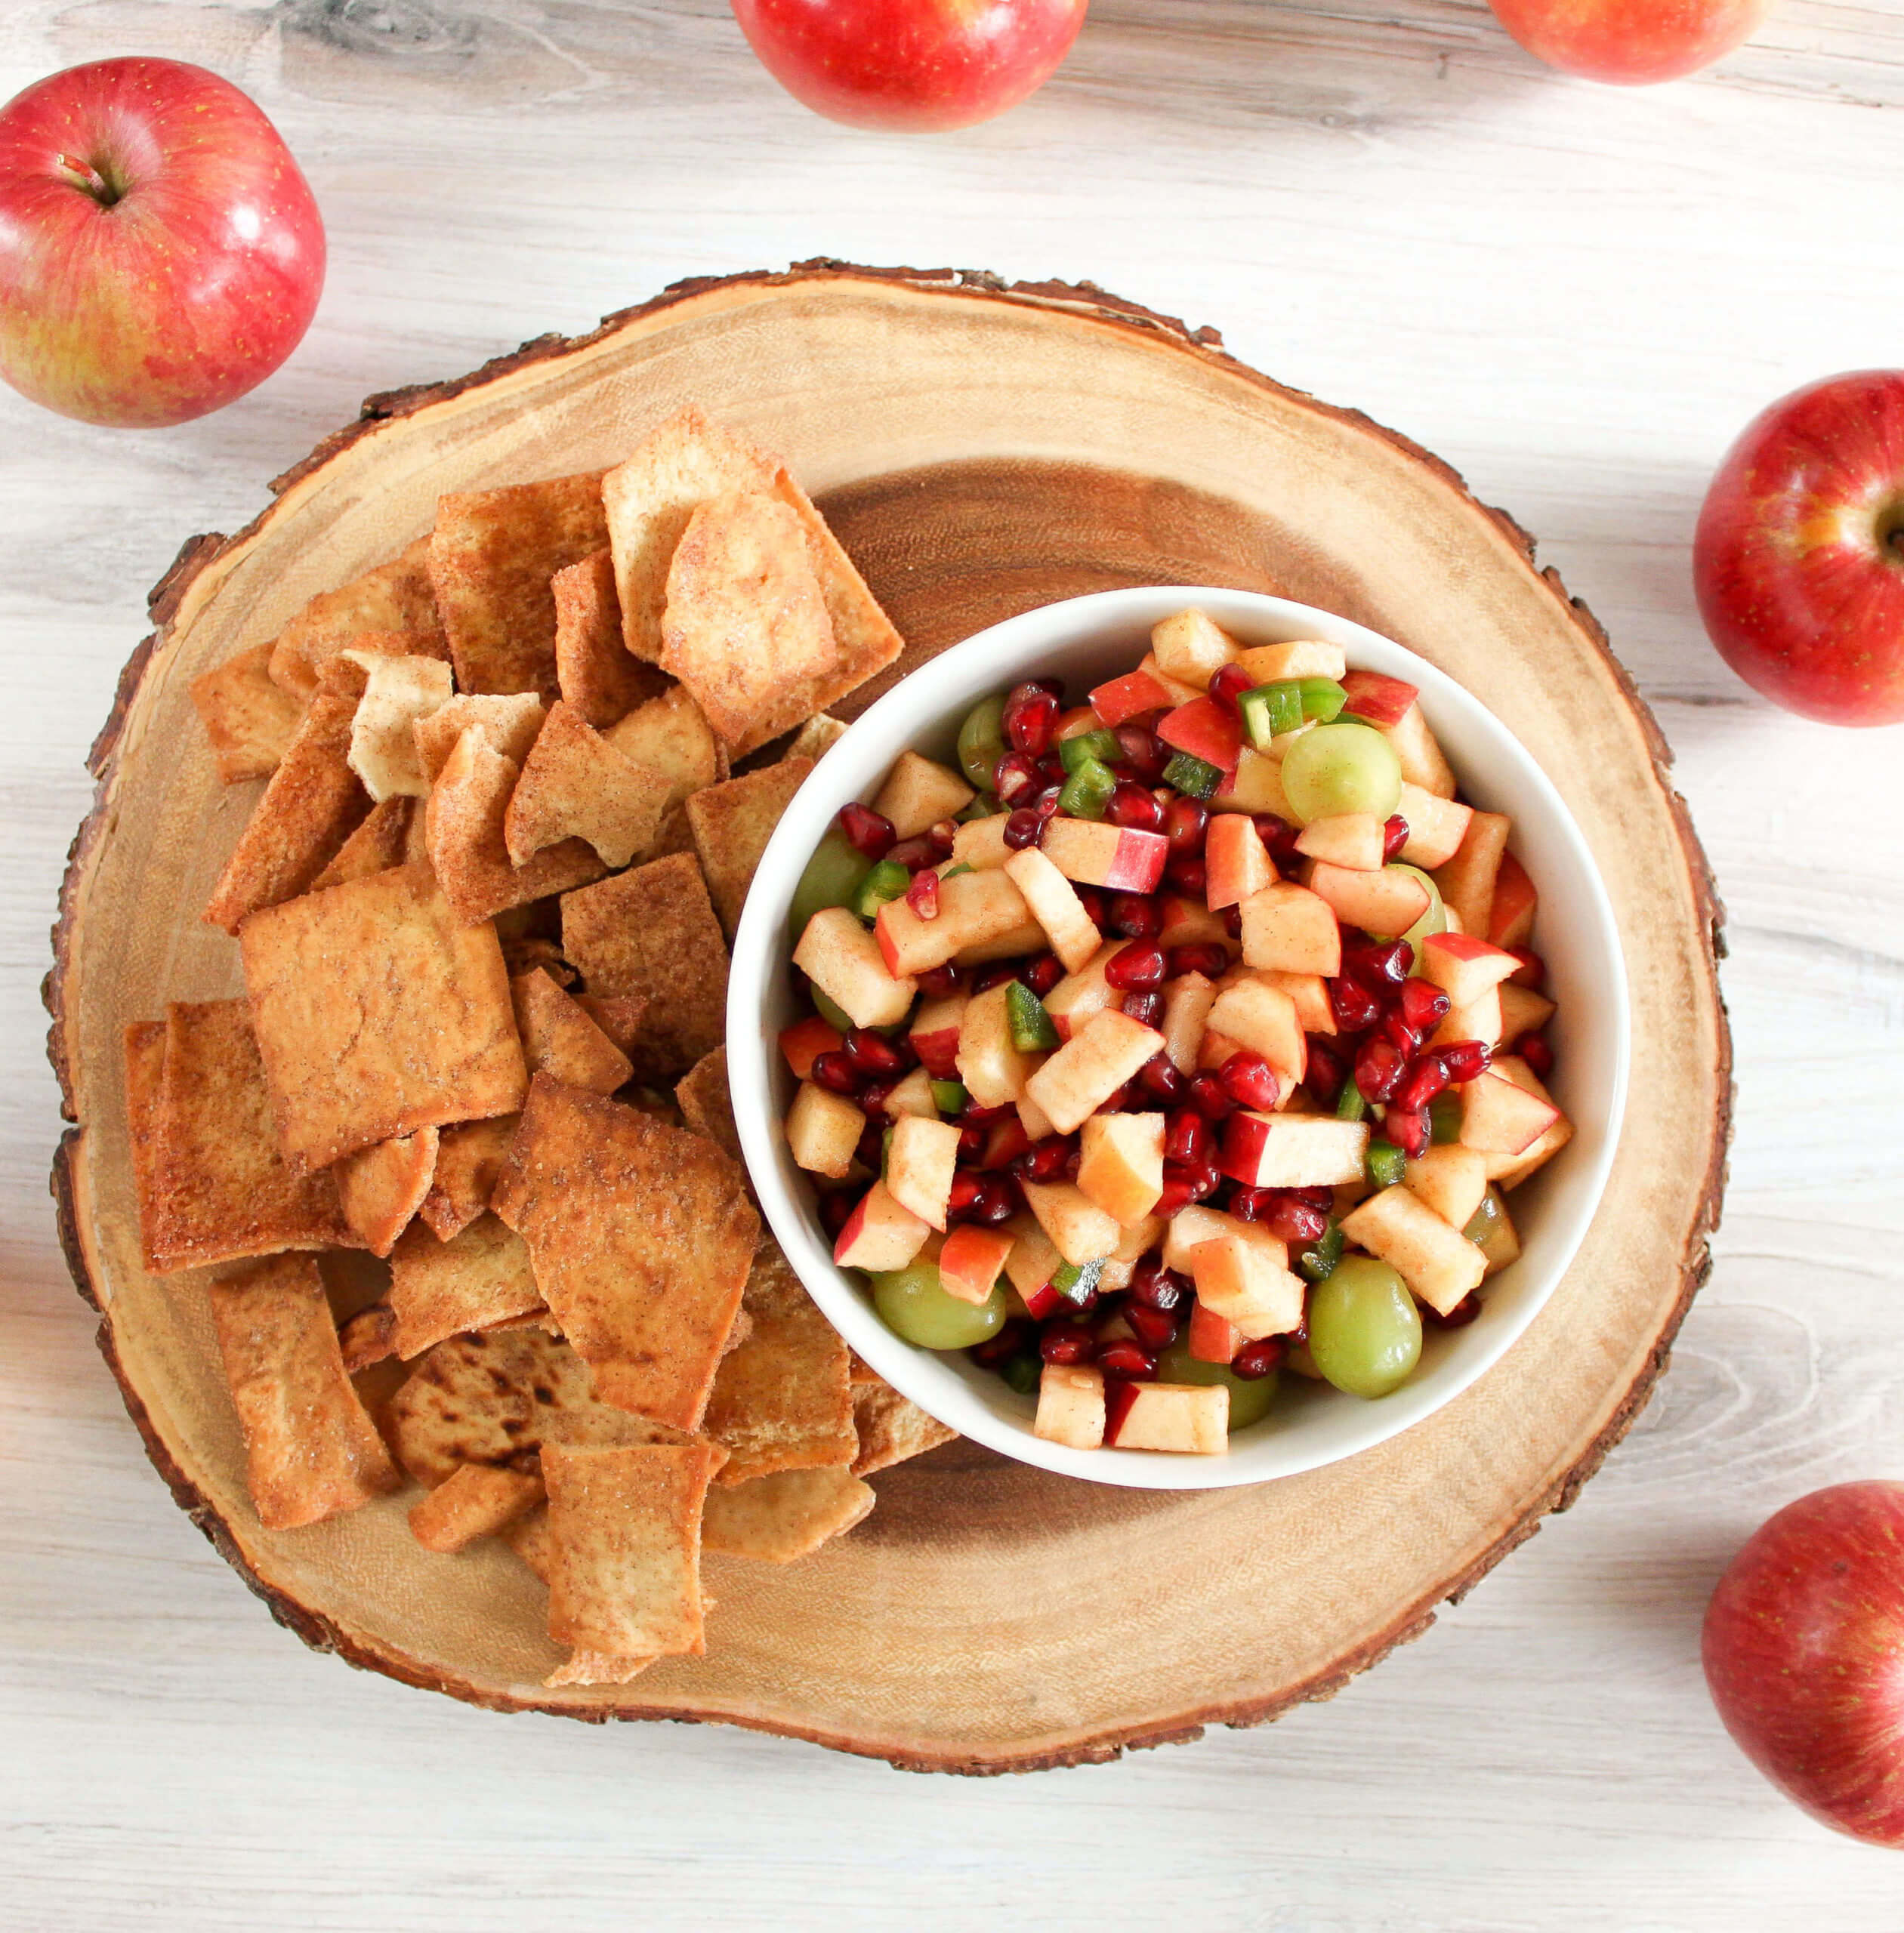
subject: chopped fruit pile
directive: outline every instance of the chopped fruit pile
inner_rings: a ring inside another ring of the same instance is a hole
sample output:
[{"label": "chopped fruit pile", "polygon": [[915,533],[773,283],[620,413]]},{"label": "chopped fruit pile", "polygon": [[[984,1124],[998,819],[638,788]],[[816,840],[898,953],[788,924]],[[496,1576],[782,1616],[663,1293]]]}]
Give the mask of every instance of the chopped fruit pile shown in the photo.
[{"label": "chopped fruit pile", "polygon": [[799,1088],[786,1124],[793,1158],[813,1177],[837,1262],[866,1272],[884,1321],[918,1347],[964,1351],[1037,1402],[1036,1433],[1066,1445],[1210,1452],[1270,1410],[1282,1369],[1373,1399],[1406,1382],[1421,1357],[1423,1325],[1457,1327],[1479,1314],[1483,1281],[1520,1253],[1503,1196],[1567,1142],[1572,1130],[1542,1084],[1552,1068],[1533,883],[1507,849],[1511,821],[1466,806],[1409,683],[1347,666],[1341,647],[1312,640],[1246,647],[1195,609],[1159,624],[1143,662],[1068,710],[1057,680],[1032,680],[976,707],[958,734],[956,769],[906,751],[872,804],[848,804],[813,857],[795,896],[795,965],[814,1010],[781,1036]]}]

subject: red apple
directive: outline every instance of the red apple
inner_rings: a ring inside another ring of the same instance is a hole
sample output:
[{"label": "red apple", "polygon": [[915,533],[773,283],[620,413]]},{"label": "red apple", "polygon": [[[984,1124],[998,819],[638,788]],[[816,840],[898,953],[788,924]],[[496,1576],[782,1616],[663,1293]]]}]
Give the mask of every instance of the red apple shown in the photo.
[{"label": "red apple", "polygon": [[1206,695],[1198,697],[1169,712],[1156,726],[1157,737],[1175,749],[1184,751],[1226,773],[1233,772],[1238,766],[1242,734],[1239,716]]},{"label": "red apple", "polygon": [[245,95],[211,72],[172,60],[128,57],[76,66],[31,85],[0,110],[0,377],[32,400],[82,421],[124,427],[169,426],[208,414],[248,392],[279,365],[300,341],[316,310],[326,264],[323,226],[305,179],[272,124]]},{"label": "red apple", "polygon": [[1040,848],[1066,879],[1109,889],[1148,894],[1156,889],[1169,855],[1168,841],[1163,834],[1057,815],[1047,822]]},{"label": "red apple", "polygon": [[1773,404],[1749,425],[1724,458],[1705,498],[1695,540],[1694,578],[1702,617],[1717,650],[1751,686],[1785,708],[1816,720],[1847,725],[1881,725],[1904,720],[1904,370],[1859,371],[1822,380]]},{"label": "red apple", "polygon": [[1690,75],[1720,59],[1753,33],[1767,10],[1767,0],[1489,0],[1494,12],[1508,31],[1529,52],[1564,72],[1603,82],[1625,85],[1653,84]]},{"label": "red apple", "polygon": [[1875,1481],[1839,1484],[1815,1492],[1781,1509],[1745,1544],[1720,1580],[1705,1617],[1702,1653],[1708,1685],[1726,1728],[1760,1770],[1798,1805],[1835,1830],[1881,1845],[1904,1848],[1904,1483]]},{"label": "red apple", "polygon": [[850,125],[900,131],[944,131],[985,121],[1017,104],[1040,87],[1063,59],[1083,23],[1088,0],[733,0],[733,11],[758,58],[788,91],[814,111]]},{"label": "red apple", "polygon": [[1418,689],[1409,683],[1371,671],[1358,670],[1347,672],[1340,681],[1347,693],[1344,711],[1387,730],[1399,724],[1418,698]]}]

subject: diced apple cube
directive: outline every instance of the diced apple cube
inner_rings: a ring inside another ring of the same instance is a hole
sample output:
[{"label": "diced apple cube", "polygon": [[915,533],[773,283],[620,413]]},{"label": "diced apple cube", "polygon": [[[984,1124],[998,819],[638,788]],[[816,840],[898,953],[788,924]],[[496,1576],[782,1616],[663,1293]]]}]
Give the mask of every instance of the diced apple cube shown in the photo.
[{"label": "diced apple cube", "polygon": [[1156,890],[1170,850],[1164,834],[1112,824],[1059,816],[1047,822],[1040,849],[1060,872],[1072,882],[1145,894]]},{"label": "diced apple cube", "polygon": [[939,888],[939,910],[933,919],[922,920],[903,897],[881,906],[875,925],[879,951],[892,973],[916,976],[1032,923],[1034,948],[1041,948],[1042,939],[1015,884],[1001,868],[946,878]]},{"label": "diced apple cube", "polygon": [[1114,726],[1141,715],[1183,703],[1197,695],[1197,689],[1167,676],[1158,664],[1154,654],[1147,654],[1136,670],[1093,689],[1089,695],[1091,707],[1106,726]]},{"label": "diced apple cube", "polygon": [[904,1268],[921,1253],[932,1232],[929,1223],[896,1201],[884,1180],[875,1182],[844,1225],[834,1247],[835,1263],[875,1272]]},{"label": "diced apple cube", "polygon": [[943,1079],[957,1078],[956,1060],[961,1025],[969,997],[963,991],[922,1000],[908,1027],[908,1040],[930,1077]]},{"label": "diced apple cube", "polygon": [[1020,1298],[1029,1304],[1050,1281],[1064,1259],[1032,1216],[1026,1213],[1014,1216],[1004,1226],[1014,1239],[1004,1263],[1005,1272]]},{"label": "diced apple cube", "polygon": [[1165,1001],[1163,1022],[1164,1050],[1178,1071],[1188,1075],[1196,1069],[1199,1049],[1207,1028],[1208,1016],[1216,997],[1215,984],[1202,973],[1192,972],[1167,982],[1162,988]]},{"label": "diced apple cube", "polygon": [[1264,983],[1286,993],[1295,1004],[1298,1019],[1305,1033],[1332,1035],[1338,1031],[1324,979],[1319,974],[1291,972],[1275,968],[1251,968],[1248,970]]},{"label": "diced apple cube", "polygon": [[1218,1071],[1231,1056],[1244,1050],[1242,1043],[1214,1027],[1207,1028],[1199,1047],[1196,1071]]},{"label": "diced apple cube", "polygon": [[1236,944],[1230,940],[1222,915],[1209,911],[1205,903],[1167,893],[1160,895],[1160,928],[1158,942],[1167,948],[1202,944],[1217,944],[1230,951]]},{"label": "diced apple cube", "polygon": [[1296,640],[1245,648],[1239,653],[1237,661],[1257,686],[1310,677],[1325,678],[1341,682],[1347,674],[1346,654],[1342,646],[1322,640]]},{"label": "diced apple cube", "polygon": [[948,1294],[977,1306],[986,1303],[998,1282],[1014,1244],[1014,1237],[1005,1230],[964,1223],[949,1230],[938,1259],[941,1285]]},{"label": "diced apple cube", "polygon": [[1117,1010],[1106,1007],[1057,1051],[1025,1081],[1025,1089],[1041,1106],[1060,1133],[1071,1133],[1164,1047],[1161,1034]]},{"label": "diced apple cube", "polygon": [[1021,1184],[1027,1205],[1043,1231],[1066,1262],[1078,1267],[1104,1258],[1114,1253],[1122,1234],[1119,1225],[1109,1214],[1086,1197],[1077,1185],[1066,1182],[1040,1183],[1026,1182]]},{"label": "diced apple cube", "polygon": [[1261,1250],[1233,1235],[1202,1243],[1194,1250],[1190,1259],[1199,1302],[1228,1321],[1248,1341],[1288,1333],[1301,1325],[1304,1316],[1305,1287],[1302,1280],[1284,1267],[1278,1267]]},{"label": "diced apple cube", "polygon": [[896,1024],[909,1013],[918,987],[913,977],[891,970],[872,934],[848,908],[834,906],[813,914],[795,951],[794,963],[859,1027],[877,1028]]},{"label": "diced apple cube", "polygon": [[1486,936],[1495,945],[1508,948],[1525,945],[1530,939],[1538,908],[1538,893],[1526,870],[1512,852],[1503,852],[1496,877]]},{"label": "diced apple cube", "polygon": [[1237,643],[1200,609],[1190,607],[1160,621],[1151,632],[1152,653],[1159,669],[1167,675],[1202,692],[1216,672],[1237,655]]},{"label": "diced apple cube", "polygon": [[1502,1062],[1459,1089],[1463,1108],[1460,1143],[1491,1156],[1519,1157],[1526,1153],[1562,1117],[1560,1110],[1546,1099],[1505,1077],[1504,1069],[1508,1056]]},{"label": "diced apple cube", "polygon": [[1445,1315],[1480,1284],[1486,1272],[1486,1259],[1477,1246],[1449,1225],[1403,1184],[1383,1189],[1353,1210],[1341,1223],[1344,1238],[1396,1269],[1415,1295]]},{"label": "diced apple cube", "polygon": [[1418,703],[1411,707],[1398,723],[1387,729],[1391,747],[1396,752],[1405,782],[1418,785],[1427,792],[1443,799],[1453,799],[1457,789],[1455,775],[1427,723]]},{"label": "diced apple cube", "polygon": [[1454,857],[1436,871],[1433,876],[1446,906],[1458,916],[1461,933],[1483,936],[1489,931],[1489,919],[1497,877],[1512,822],[1506,815],[1477,811],[1472,815],[1464,840]]},{"label": "diced apple cube", "polygon": [[1220,785],[1208,803],[1213,811],[1275,815],[1287,820],[1294,818],[1282,783],[1280,759],[1262,754],[1245,742],[1239,745],[1235,769]]},{"label": "diced apple cube", "polygon": [[1307,880],[1310,889],[1328,905],[1340,922],[1379,937],[1394,938],[1406,932],[1427,909],[1430,902],[1427,887],[1412,872],[1394,868],[1359,872],[1319,860],[1312,865]]},{"label": "diced apple cube", "polygon": [[1481,1204],[1487,1189],[1486,1157],[1479,1151],[1452,1143],[1431,1145],[1420,1158],[1406,1164],[1405,1183],[1430,1209],[1457,1232],[1464,1230]]},{"label": "diced apple cube", "polygon": [[[1555,1117],[1536,1139],[1514,1158],[1495,1153],[1489,1158],[1489,1177],[1501,1189],[1511,1188],[1541,1166],[1572,1140],[1574,1131],[1572,1123],[1556,1108]],[[1512,1055],[1501,1056],[1494,1062],[1493,1073],[1548,1106],[1554,1105],[1546,1089],[1523,1059]]]},{"label": "diced apple cube", "polygon": [[1115,1293],[1128,1287],[1138,1262],[1161,1242],[1168,1226],[1166,1219],[1153,1215],[1122,1229],[1117,1250],[1103,1262],[1100,1278],[1100,1289],[1105,1293]]},{"label": "diced apple cube", "polygon": [[854,1101],[804,1081],[788,1111],[785,1127],[789,1151],[798,1167],[835,1179],[845,1178],[853,1165],[857,1145],[866,1124],[866,1117]]},{"label": "diced apple cube", "polygon": [[984,939],[961,948],[954,956],[955,963],[962,969],[971,969],[1004,959],[1022,958],[1041,954],[1048,949],[1043,928],[1028,914],[1017,924]]},{"label": "diced apple cube", "polygon": [[1503,1021],[1499,988],[1492,987],[1467,1006],[1452,1008],[1431,1036],[1430,1045],[1441,1046],[1461,1040],[1476,1040],[1492,1048],[1502,1038]]},{"label": "diced apple cube", "polygon": [[1409,837],[1399,856],[1403,862],[1430,871],[1446,863],[1459,849],[1472,817],[1472,808],[1455,800],[1440,797],[1416,785],[1404,782],[1399,812],[1409,828]]},{"label": "diced apple cube", "polygon": [[1036,1058],[1017,1048],[1013,1039],[1009,1020],[1007,982],[969,999],[961,1019],[956,1060],[957,1073],[974,1102],[982,1108],[1002,1106],[1014,1101],[1024,1092]]},{"label": "diced apple cube", "polygon": [[778,1040],[783,1057],[796,1078],[804,1081],[808,1077],[813,1060],[822,1053],[838,1050],[843,1044],[841,1034],[816,1013],[782,1031]]},{"label": "diced apple cube", "polygon": [[1291,996],[1251,976],[1225,987],[1217,995],[1208,1015],[1207,1029],[1230,1037],[1245,1049],[1261,1056],[1282,1078],[1285,1092],[1303,1081],[1307,1067],[1306,1037]]},{"label": "diced apple cube", "polygon": [[1518,1040],[1523,1034],[1538,1031],[1545,1025],[1556,1010],[1552,1000],[1511,980],[1498,988],[1501,1019],[1501,1038],[1511,1042]]},{"label": "diced apple cube", "polygon": [[1165,744],[1227,773],[1236,769],[1242,741],[1241,723],[1237,714],[1204,695],[1168,713],[1156,726],[1156,735]]},{"label": "diced apple cube", "polygon": [[890,1119],[895,1121],[903,1116],[938,1121],[941,1114],[932,1090],[932,1077],[924,1066],[913,1068],[887,1091],[884,1105]]},{"label": "diced apple cube", "polygon": [[1244,1185],[1253,1187],[1325,1186],[1359,1181],[1362,1175],[1369,1136],[1368,1124],[1319,1116],[1272,1115],[1240,1110],[1226,1123],[1221,1165],[1224,1173]]},{"label": "diced apple cube", "polygon": [[1447,992],[1455,1008],[1469,1007],[1508,978],[1520,963],[1514,954],[1468,933],[1446,933],[1425,936],[1419,949],[1422,976]]},{"label": "diced apple cube", "polygon": [[1106,1423],[1105,1383],[1101,1371],[1087,1367],[1046,1364],[1042,1369],[1033,1434],[1040,1438],[1079,1450],[1094,1450],[1103,1446]]},{"label": "diced apple cube", "polygon": [[1113,1386],[1107,1393],[1106,1444],[1118,1447],[1188,1454],[1221,1454],[1227,1449],[1229,1392],[1226,1386],[1125,1383]]},{"label": "diced apple cube", "polygon": [[900,840],[917,837],[939,821],[955,819],[977,796],[973,788],[951,769],[909,750],[900,754],[875,801],[873,809],[888,819]]},{"label": "diced apple cube", "polygon": [[1088,965],[1103,942],[1103,937],[1090,917],[1071,882],[1042,850],[1032,846],[1011,853],[1004,866],[1067,973],[1075,973]]},{"label": "diced apple cube", "polygon": [[1248,815],[1233,813],[1217,813],[1209,822],[1205,842],[1206,905],[1212,913],[1243,901],[1276,880],[1279,877],[1259,833]]},{"label": "diced apple cube", "polygon": [[905,1114],[893,1121],[886,1162],[885,1182],[894,1200],[937,1230],[946,1230],[946,1212],[959,1148],[960,1130],[955,1124]]},{"label": "diced apple cube", "polygon": [[1351,871],[1366,873],[1378,872],[1384,863],[1385,822],[1370,813],[1343,813],[1313,820],[1298,836],[1297,849],[1306,856]]},{"label": "diced apple cube", "polygon": [[1248,966],[1335,977],[1341,971],[1341,934],[1336,914],[1325,900],[1305,887],[1286,881],[1272,884],[1242,903],[1242,957]]},{"label": "diced apple cube", "polygon": [[975,872],[1001,868],[1013,849],[1004,842],[1004,834],[1010,815],[1002,812],[959,824],[955,832],[949,864],[969,865]]},{"label": "diced apple cube", "polygon": [[1105,967],[1127,942],[1119,939],[1105,942],[1085,967],[1066,976],[1045,998],[1045,1006],[1062,1041],[1082,1030],[1095,1015],[1120,1001],[1122,996],[1110,987],[1105,976]]},{"label": "diced apple cube", "polygon": [[1193,1272],[1194,1253],[1199,1246],[1228,1237],[1242,1240],[1256,1247],[1269,1262],[1279,1268],[1287,1265],[1286,1245],[1260,1224],[1242,1220],[1225,1212],[1192,1203],[1179,1210],[1166,1225],[1162,1253],[1165,1266],[1187,1275]]},{"label": "diced apple cube", "polygon": [[1244,1338],[1232,1324],[1198,1300],[1192,1303],[1186,1342],[1189,1355],[1194,1361],[1228,1365],[1243,1347]]},{"label": "diced apple cube", "polygon": [[1090,1115],[1083,1123],[1077,1187],[1089,1200],[1125,1229],[1147,1221],[1162,1193],[1165,1116],[1160,1111]]},{"label": "diced apple cube", "polygon": [[1023,1128],[1029,1141],[1036,1142],[1050,1138],[1056,1133],[1053,1125],[1041,1108],[1028,1095],[1020,1094],[1014,1103]]},{"label": "diced apple cube", "polygon": [[1347,672],[1340,680],[1347,695],[1344,710],[1347,714],[1372,724],[1385,732],[1394,728],[1417,701],[1419,689],[1412,683],[1369,670],[1359,669]]}]

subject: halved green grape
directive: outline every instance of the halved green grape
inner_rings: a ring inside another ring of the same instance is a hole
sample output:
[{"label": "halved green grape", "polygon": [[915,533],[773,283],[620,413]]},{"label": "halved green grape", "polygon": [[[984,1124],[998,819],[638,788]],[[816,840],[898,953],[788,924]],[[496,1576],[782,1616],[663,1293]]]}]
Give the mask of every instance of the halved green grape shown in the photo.
[{"label": "halved green grape", "polygon": [[1384,820],[1395,812],[1401,798],[1402,777],[1399,760],[1385,736],[1365,725],[1342,723],[1319,725],[1291,745],[1281,769],[1283,788],[1291,810],[1302,823],[1345,813],[1369,813]]},{"label": "halved green grape", "polygon": [[822,1019],[843,1035],[852,1031],[855,1024],[847,1013],[816,985],[809,984],[808,991],[816,1011]]},{"label": "halved green grape", "polygon": [[967,715],[957,737],[957,757],[967,780],[982,793],[994,791],[997,764],[1005,749],[1002,721],[1005,698],[1001,695],[983,699]]},{"label": "halved green grape", "polygon": [[851,906],[859,887],[871,868],[871,862],[835,828],[829,831],[816,846],[798,883],[791,903],[790,922],[797,940],[815,913],[832,906]]},{"label": "halved green grape", "polygon": [[1465,1238],[1477,1244],[1484,1244],[1489,1235],[1504,1216],[1504,1207],[1499,1195],[1492,1187],[1485,1194],[1482,1202],[1462,1231]]},{"label": "halved green grape", "polygon": [[1004,1296],[996,1287],[985,1303],[976,1306],[948,1294],[943,1287],[936,1264],[918,1262],[903,1269],[871,1274],[875,1309],[887,1326],[908,1342],[935,1352],[968,1349],[997,1333],[1008,1318]]},{"label": "halved green grape", "polygon": [[1261,1420],[1273,1405],[1279,1380],[1276,1372],[1260,1379],[1246,1380],[1235,1376],[1226,1366],[1198,1361],[1190,1355],[1187,1340],[1180,1340],[1160,1352],[1158,1359],[1158,1379],[1162,1382],[1209,1386],[1220,1385],[1230,1389],[1228,1427],[1231,1433]]},{"label": "halved green grape", "polygon": [[1402,936],[1414,951],[1415,957],[1410,972],[1418,977],[1424,970],[1421,942],[1427,936],[1448,931],[1446,908],[1437,884],[1429,874],[1418,868],[1398,862],[1391,862],[1385,869],[1409,873],[1423,884],[1430,895],[1428,906],[1421,916]]},{"label": "halved green grape", "polygon": [[1308,1349],[1316,1365],[1329,1383],[1343,1392],[1372,1400],[1387,1395],[1408,1379],[1417,1365],[1421,1349],[1422,1327],[1418,1306],[1398,1272],[1388,1265],[1366,1256],[1345,1256],[1308,1299]]}]

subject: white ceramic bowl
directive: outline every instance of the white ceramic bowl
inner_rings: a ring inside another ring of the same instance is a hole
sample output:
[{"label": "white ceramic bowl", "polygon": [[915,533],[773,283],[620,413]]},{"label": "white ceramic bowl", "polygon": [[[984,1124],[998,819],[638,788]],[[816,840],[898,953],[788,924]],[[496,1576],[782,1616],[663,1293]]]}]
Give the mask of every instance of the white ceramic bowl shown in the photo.
[{"label": "white ceramic bowl", "polygon": [[[768,1221],[800,1278],[854,1350],[898,1389],[961,1433],[1017,1460],[1080,1478],[1153,1489],[1200,1489],[1265,1481],[1337,1461],[1393,1437],[1446,1404],[1493,1364],[1534,1319],[1572,1260],[1598,1204],[1615,1147],[1626,1086],[1629,1028],[1625,976],[1613,914],[1585,841],[1554,789],[1526,752],[1475,698],[1423,659],[1383,637],[1319,609],[1265,596],[1218,589],[1159,587],[1106,592],[1052,605],[989,628],[919,668],[875,704],[824,757],[785,814],[760,865],[733,948],[727,1027],[730,1081],[743,1151]],[[1418,686],[1424,711],[1471,803],[1513,815],[1516,846],[1541,894],[1536,937],[1557,1000],[1555,1095],[1577,1129],[1571,1145],[1511,1198],[1524,1253],[1489,1283],[1482,1315],[1464,1328],[1429,1331],[1420,1367],[1408,1384],[1372,1403],[1286,1373],[1270,1415],[1231,1437],[1227,1455],[1211,1457],[1105,1449],[1085,1452],[1040,1440],[1032,1432],[1035,1402],[958,1353],[933,1354],[906,1343],[881,1322],[859,1279],[836,1267],[813,1210],[813,1190],[791,1160],[782,1127],[795,1085],[776,1045],[777,1032],[798,1017],[790,975],[789,902],[807,861],[842,804],[874,797],[893,760],[909,747],[951,762],[957,727],[976,701],[1034,675],[1062,676],[1074,697],[1137,664],[1154,623],[1193,604],[1252,644],[1313,637],[1340,642],[1353,667],[1393,674]]]}]

